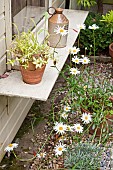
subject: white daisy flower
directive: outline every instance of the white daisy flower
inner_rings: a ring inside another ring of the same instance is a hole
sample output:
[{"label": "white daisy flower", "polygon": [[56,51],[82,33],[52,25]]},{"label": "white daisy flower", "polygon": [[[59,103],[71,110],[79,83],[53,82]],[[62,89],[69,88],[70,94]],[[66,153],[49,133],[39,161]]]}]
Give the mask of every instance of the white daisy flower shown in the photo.
[{"label": "white daisy flower", "polygon": [[68,115],[68,113],[67,112],[63,112],[62,114],[61,112],[61,117],[65,119],[67,119]]},{"label": "white daisy flower", "polygon": [[83,122],[87,124],[91,122],[92,120],[91,115],[87,113],[83,113],[81,118]]},{"label": "white daisy flower", "polygon": [[83,127],[78,123],[76,124],[74,124],[74,128],[76,132],[81,133],[83,132]]},{"label": "white daisy flower", "polygon": [[40,158],[45,158],[46,154],[45,152],[41,152],[40,154],[37,154],[37,157]]},{"label": "white daisy flower", "polygon": [[71,107],[69,106],[64,106],[64,110],[65,112],[69,112],[71,109]]},{"label": "white daisy flower", "polygon": [[80,62],[80,59],[76,56],[72,58],[72,62],[76,63],[77,64],[81,63]]},{"label": "white daisy flower", "polygon": [[73,55],[77,54],[80,50],[80,49],[76,47],[73,47],[69,49],[70,54],[74,54]]},{"label": "white daisy flower", "polygon": [[18,147],[18,144],[14,143],[10,144],[3,150],[7,152],[13,151],[13,149]]},{"label": "white daisy flower", "polygon": [[66,151],[66,145],[61,143],[59,143],[59,144],[55,146],[55,155],[57,156],[62,155],[63,151]]},{"label": "white daisy flower", "polygon": [[70,71],[71,74],[74,75],[80,74],[80,71],[76,68],[71,68]]},{"label": "white daisy flower", "polygon": [[81,30],[82,29],[84,29],[85,31],[86,25],[84,24],[79,24],[78,23],[77,28]]},{"label": "white daisy flower", "polygon": [[81,59],[82,64],[86,64],[90,63],[90,61],[88,57],[85,57]]},{"label": "white daisy flower", "polygon": [[67,125],[66,125],[61,122],[60,123],[56,122],[54,127],[53,128],[56,132],[57,133],[64,134],[67,128]]},{"label": "white daisy flower", "polygon": [[89,26],[89,29],[95,30],[100,28],[95,24],[91,25],[93,26]]},{"label": "white daisy flower", "polygon": [[59,35],[66,36],[64,35],[68,34],[68,30],[65,30],[63,25],[63,27],[60,27],[59,24],[56,28],[55,30],[54,28],[54,32],[57,34],[61,34]]}]

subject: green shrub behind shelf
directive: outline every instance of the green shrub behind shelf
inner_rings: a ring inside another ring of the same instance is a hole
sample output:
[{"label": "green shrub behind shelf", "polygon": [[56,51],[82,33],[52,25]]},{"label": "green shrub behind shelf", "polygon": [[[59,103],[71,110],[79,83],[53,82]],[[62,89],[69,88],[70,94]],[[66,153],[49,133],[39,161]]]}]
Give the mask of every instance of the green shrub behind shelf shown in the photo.
[{"label": "green shrub behind shelf", "polygon": [[70,147],[68,149],[66,153],[65,159],[64,162],[64,166],[69,170],[69,169],[76,170],[96,170],[100,167],[101,153],[102,149],[95,144],[87,143],[77,143],[79,144],[74,144]]},{"label": "green shrub behind shelf", "polygon": [[[96,55],[97,55],[105,50],[109,50],[108,49],[109,44],[113,41],[113,38],[110,32],[110,28],[105,25],[105,23],[101,22],[102,18],[103,17],[99,14],[94,13],[90,12],[85,22],[86,28],[87,28],[91,25],[95,24],[99,26],[99,29],[95,30],[95,40],[96,44],[95,45]],[[90,45],[94,46],[93,45],[93,35],[91,30],[89,29],[84,29],[86,30],[81,30],[80,37],[80,48],[84,48],[83,49],[86,47],[87,47],[89,51],[90,49]],[[93,49],[92,51],[92,56],[93,54]]]}]

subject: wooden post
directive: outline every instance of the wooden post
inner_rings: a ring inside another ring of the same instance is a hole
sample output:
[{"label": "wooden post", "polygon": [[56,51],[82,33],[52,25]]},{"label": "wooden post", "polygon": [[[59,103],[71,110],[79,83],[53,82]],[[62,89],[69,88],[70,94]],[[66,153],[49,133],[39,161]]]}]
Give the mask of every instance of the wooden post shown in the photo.
[{"label": "wooden post", "polygon": [[[11,43],[12,39],[12,27],[11,12],[11,0],[5,0],[5,5],[4,3],[5,7],[5,24],[6,38],[6,49],[8,49]],[[7,65],[7,70],[11,70],[11,66],[9,65]],[[7,55],[7,60],[9,58],[10,60],[11,57]]]}]

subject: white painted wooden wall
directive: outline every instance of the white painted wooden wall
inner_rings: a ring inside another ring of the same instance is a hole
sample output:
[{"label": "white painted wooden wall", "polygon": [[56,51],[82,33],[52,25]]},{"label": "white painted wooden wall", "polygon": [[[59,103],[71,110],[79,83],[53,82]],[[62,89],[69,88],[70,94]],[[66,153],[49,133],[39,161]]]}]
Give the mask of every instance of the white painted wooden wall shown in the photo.
[{"label": "white painted wooden wall", "polygon": [[[14,97],[0,96],[0,162],[5,154],[4,149],[9,143],[11,143],[21,125],[26,116],[34,101],[35,100],[29,99],[20,98],[18,97]],[[11,18],[11,0],[0,0],[0,74],[3,74],[6,70],[6,50],[9,46],[11,42],[12,37]],[[59,7],[57,6],[64,7],[64,0],[55,0],[52,2],[54,7]]]},{"label": "white painted wooden wall", "polygon": [[6,45],[5,40],[6,42],[5,29],[5,15],[4,10],[5,12],[4,6],[4,2],[5,4],[4,0],[0,0],[0,74],[3,74],[6,70],[6,54],[5,56],[6,49]]}]

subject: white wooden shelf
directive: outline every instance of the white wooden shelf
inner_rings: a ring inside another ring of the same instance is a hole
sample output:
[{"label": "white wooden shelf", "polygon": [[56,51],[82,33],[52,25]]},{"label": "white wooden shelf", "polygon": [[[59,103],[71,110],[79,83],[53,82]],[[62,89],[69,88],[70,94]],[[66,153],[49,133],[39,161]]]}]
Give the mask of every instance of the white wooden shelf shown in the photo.
[{"label": "white wooden shelf", "polygon": [[[12,96],[16,96],[38,100],[46,101],[47,100],[52,89],[58,77],[59,73],[55,68],[51,67],[53,64],[51,60],[47,65],[46,68],[43,78],[40,84],[34,85],[25,84],[22,80],[21,74],[20,71],[11,71],[11,72],[7,78],[1,79],[0,80],[0,95]],[[57,66],[59,70],[61,70],[67,58],[69,53],[68,50],[71,46],[72,47],[78,35],[79,31],[77,33],[72,30],[75,29],[77,30],[77,24],[85,23],[84,22],[88,14],[88,12],[87,11],[75,10],[64,10],[64,13],[69,20],[69,32],[68,36],[67,45],[65,48],[60,48],[55,51],[57,51],[59,56],[59,60]]]}]

